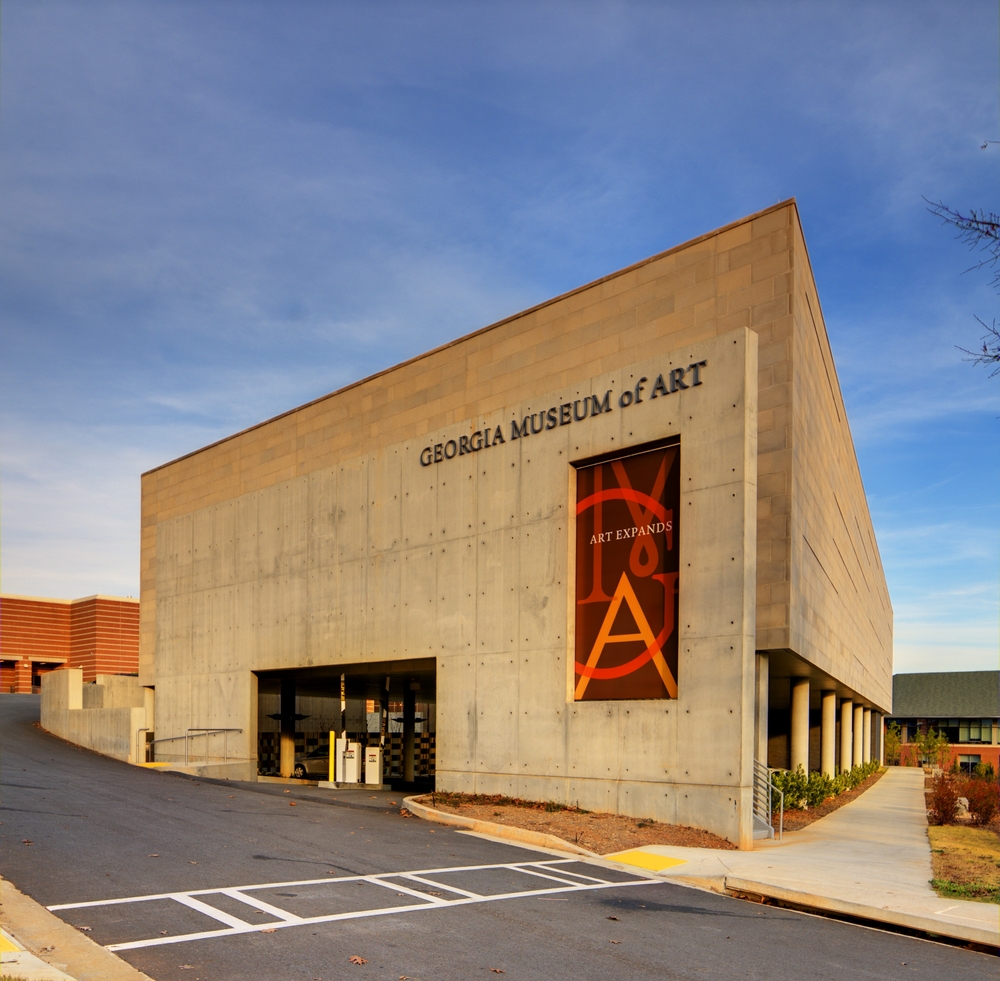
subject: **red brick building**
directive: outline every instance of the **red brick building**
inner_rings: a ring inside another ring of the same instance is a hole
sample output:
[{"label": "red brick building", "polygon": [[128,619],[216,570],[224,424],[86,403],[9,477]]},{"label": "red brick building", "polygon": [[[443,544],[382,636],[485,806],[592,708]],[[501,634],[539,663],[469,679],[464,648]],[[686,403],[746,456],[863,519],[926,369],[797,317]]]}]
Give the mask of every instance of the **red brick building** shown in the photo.
[{"label": "red brick building", "polygon": [[0,595],[0,691],[25,693],[39,690],[41,674],[64,666],[82,668],[84,682],[93,681],[98,674],[133,674],[138,672],[139,604],[136,599],[98,595],[72,600]]}]

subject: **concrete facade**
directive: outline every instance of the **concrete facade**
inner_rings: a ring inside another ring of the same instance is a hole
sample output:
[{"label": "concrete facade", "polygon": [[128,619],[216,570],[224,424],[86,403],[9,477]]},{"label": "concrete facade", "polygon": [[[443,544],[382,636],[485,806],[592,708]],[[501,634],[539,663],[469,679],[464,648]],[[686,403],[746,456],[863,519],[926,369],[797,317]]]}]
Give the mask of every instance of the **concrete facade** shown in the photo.
[{"label": "concrete facade", "polygon": [[153,693],[139,685],[137,677],[99,676],[91,683],[84,684],[82,669],[68,668],[46,674],[42,679],[40,724],[44,729],[66,740],[126,762],[139,763],[145,760],[145,733],[153,730]]},{"label": "concrete facade", "polygon": [[[771,699],[796,681],[799,733],[821,691],[884,712],[891,701],[891,609],[795,203],[786,202],[499,323],[143,475],[140,681],[156,691],[158,741],[194,726],[232,728],[243,760],[256,758],[258,672],[434,659],[437,690],[437,787],[547,799],[706,828],[748,847],[751,841],[753,760],[766,752]],[[576,477],[580,466],[679,439],[677,698],[580,701],[574,694]],[[538,418],[538,431],[514,438],[516,429]],[[596,414],[572,415],[588,399]]]}]

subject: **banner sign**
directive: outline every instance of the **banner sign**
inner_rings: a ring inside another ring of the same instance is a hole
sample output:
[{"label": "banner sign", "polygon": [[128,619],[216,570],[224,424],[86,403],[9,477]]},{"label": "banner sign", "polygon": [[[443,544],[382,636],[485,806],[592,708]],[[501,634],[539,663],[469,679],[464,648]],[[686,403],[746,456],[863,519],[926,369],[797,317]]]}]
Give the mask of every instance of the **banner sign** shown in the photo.
[{"label": "banner sign", "polygon": [[673,445],[577,470],[576,608],[575,700],[677,698],[678,644],[677,630],[679,561],[677,532],[680,497],[680,445]]}]

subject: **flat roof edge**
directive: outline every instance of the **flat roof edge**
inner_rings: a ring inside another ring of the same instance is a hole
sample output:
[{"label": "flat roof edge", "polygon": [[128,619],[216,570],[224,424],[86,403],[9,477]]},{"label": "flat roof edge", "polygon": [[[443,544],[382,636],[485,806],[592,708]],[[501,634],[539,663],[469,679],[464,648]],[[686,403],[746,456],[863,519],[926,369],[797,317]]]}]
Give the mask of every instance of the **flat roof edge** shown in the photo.
[{"label": "flat roof edge", "polygon": [[792,206],[797,213],[797,200],[791,197],[608,274],[461,336],[443,344],[304,403],[145,471],[141,474],[143,478],[286,417],[421,360],[577,294],[699,243],[785,207]]},{"label": "flat roof edge", "polygon": [[139,598],[117,596],[102,594],[95,594],[75,599],[33,596],[16,594],[0,593],[0,600],[18,600],[71,605],[91,600],[107,600],[117,602],[140,604]]}]

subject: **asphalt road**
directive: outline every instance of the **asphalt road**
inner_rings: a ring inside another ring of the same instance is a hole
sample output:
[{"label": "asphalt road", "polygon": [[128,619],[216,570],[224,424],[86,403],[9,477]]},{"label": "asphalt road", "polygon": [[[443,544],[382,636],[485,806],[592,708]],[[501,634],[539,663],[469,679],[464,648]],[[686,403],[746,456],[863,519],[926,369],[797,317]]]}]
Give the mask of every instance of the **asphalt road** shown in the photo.
[{"label": "asphalt road", "polygon": [[[307,789],[209,783],[119,763],[64,743],[37,728],[38,697],[0,695],[0,859],[4,876],[44,906],[155,896],[160,898],[59,910],[57,914],[103,944],[150,943],[121,950],[120,955],[158,981],[331,981],[335,979],[511,979],[795,979],[977,979],[996,977],[997,959],[986,955],[684,888],[482,839],[400,816],[391,795],[347,794],[330,803]],[[177,936],[222,930],[229,934],[175,943]],[[417,879],[390,875],[431,869]]]}]

